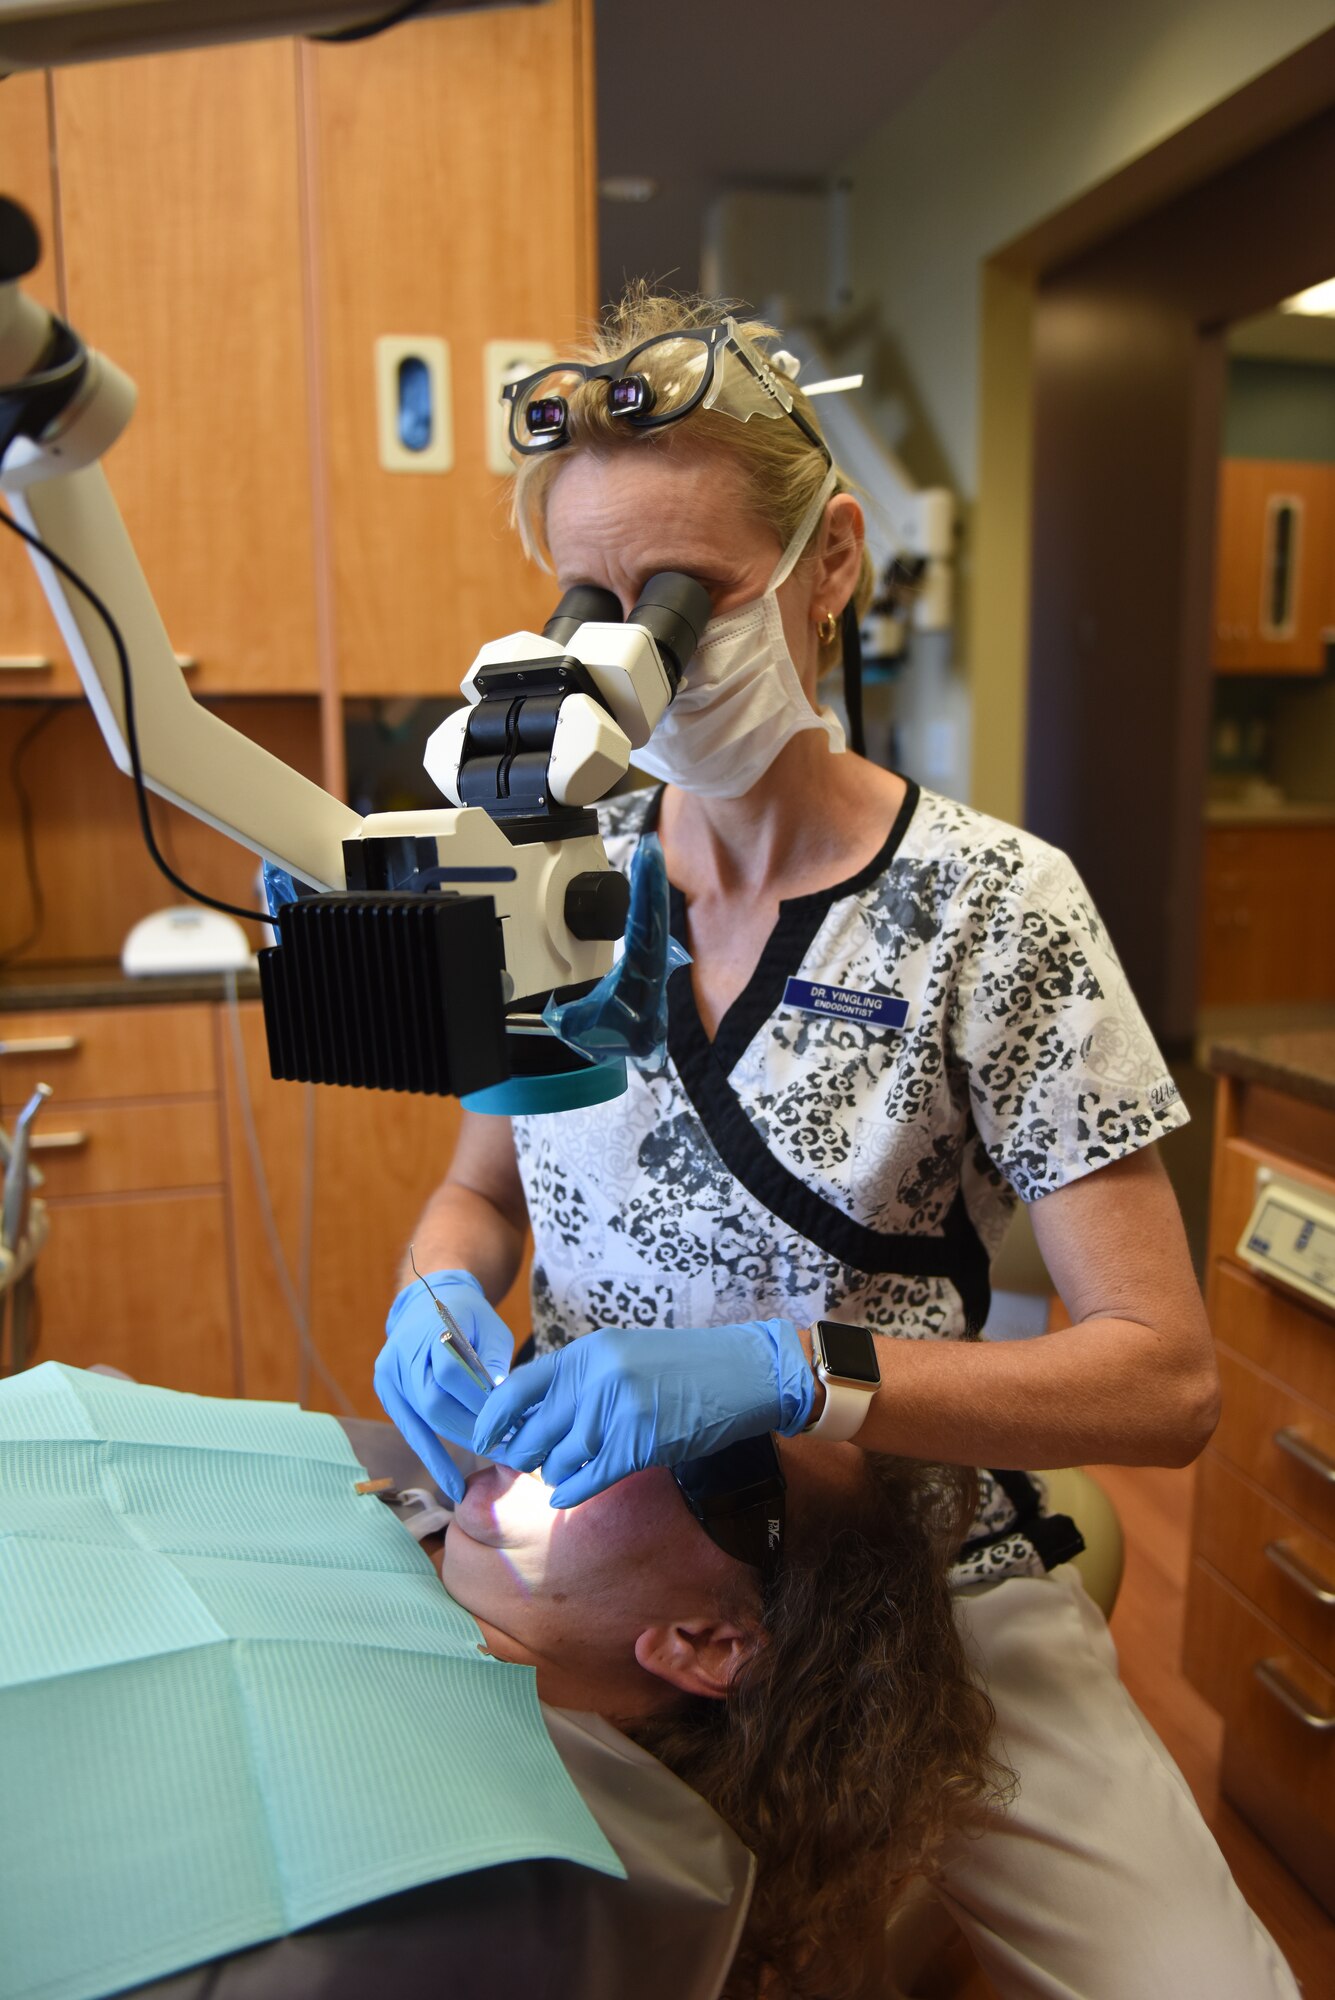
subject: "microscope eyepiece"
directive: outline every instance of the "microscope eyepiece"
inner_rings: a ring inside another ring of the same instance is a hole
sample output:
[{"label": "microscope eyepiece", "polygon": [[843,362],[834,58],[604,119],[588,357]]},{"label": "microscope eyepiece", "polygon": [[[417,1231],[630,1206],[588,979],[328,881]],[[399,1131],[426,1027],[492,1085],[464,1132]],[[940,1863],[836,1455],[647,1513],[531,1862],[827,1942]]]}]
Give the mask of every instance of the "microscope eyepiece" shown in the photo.
[{"label": "microscope eyepiece", "polygon": [[640,626],[653,636],[668,672],[674,694],[699,642],[700,637],[713,612],[708,590],[695,579],[680,572],[662,572],[649,579],[627,621]]},{"label": "microscope eyepiece", "polygon": [[613,592],[591,584],[575,584],[565,592],[552,615],[543,628],[543,637],[562,645],[567,643],[581,624],[589,622],[622,624],[621,604]]}]

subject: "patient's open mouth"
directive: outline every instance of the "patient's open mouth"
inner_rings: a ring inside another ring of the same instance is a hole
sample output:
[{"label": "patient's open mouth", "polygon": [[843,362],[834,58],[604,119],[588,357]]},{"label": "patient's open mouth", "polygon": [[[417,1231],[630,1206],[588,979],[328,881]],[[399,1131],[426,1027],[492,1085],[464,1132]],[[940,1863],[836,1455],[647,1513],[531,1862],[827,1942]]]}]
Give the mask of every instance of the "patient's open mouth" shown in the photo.
[{"label": "patient's open mouth", "polygon": [[536,1477],[503,1466],[493,1465],[469,1477],[464,1496],[455,1509],[452,1526],[474,1542],[500,1549],[531,1541],[537,1525],[550,1526],[546,1489]]}]

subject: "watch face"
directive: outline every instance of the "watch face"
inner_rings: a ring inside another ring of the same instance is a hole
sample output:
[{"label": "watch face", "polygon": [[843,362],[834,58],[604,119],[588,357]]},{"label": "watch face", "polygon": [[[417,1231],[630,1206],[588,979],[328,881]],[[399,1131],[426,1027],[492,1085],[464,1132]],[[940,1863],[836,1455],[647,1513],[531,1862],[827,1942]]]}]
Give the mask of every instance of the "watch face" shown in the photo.
[{"label": "watch face", "polygon": [[874,1388],[880,1381],[880,1373],[873,1339],[867,1329],[836,1322],[821,1320],[818,1325],[826,1370],[830,1375]]}]

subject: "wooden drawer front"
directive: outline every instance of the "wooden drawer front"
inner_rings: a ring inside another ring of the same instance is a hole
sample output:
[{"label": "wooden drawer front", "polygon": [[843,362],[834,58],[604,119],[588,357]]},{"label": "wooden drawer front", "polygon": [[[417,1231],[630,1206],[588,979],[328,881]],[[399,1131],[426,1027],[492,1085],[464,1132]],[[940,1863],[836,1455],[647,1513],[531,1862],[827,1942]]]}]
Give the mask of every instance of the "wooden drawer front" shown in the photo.
[{"label": "wooden drawer front", "polygon": [[1216,1152],[1211,1197],[1210,1259],[1223,1258],[1237,1264],[1236,1248],[1256,1202],[1256,1171],[1264,1165],[1283,1179],[1308,1184],[1328,1202],[1335,1201],[1335,1179],[1303,1166],[1297,1166],[1283,1156],[1240,1139],[1228,1139]]},{"label": "wooden drawer front", "polygon": [[1314,1529],[1335,1540],[1335,1484],[1274,1442],[1278,1432],[1294,1433],[1310,1451],[1335,1464],[1335,1421],[1313,1405],[1295,1398],[1248,1363],[1222,1349],[1218,1353],[1223,1398],[1221,1420],[1213,1442],[1213,1449]]},{"label": "wooden drawer front", "polygon": [[122,1105],[94,1105],[68,1110],[52,1100],[33,1129],[34,1159],[44,1174],[43,1197],[47,1200],[92,1194],[125,1194],[162,1189],[221,1186],[222,1175],[218,1104],[210,1099],[181,1099]]},{"label": "wooden drawer front", "polygon": [[27,1098],[39,1079],[52,1085],[56,1100],[68,1103],[109,1098],[215,1093],[218,1086],[212,1011],[207,1004],[169,1004],[83,1009],[46,1013],[11,1012],[0,1016],[0,1099],[10,1106]]},{"label": "wooden drawer front", "polygon": [[1219,1259],[1213,1269],[1209,1303],[1211,1325],[1217,1340],[1257,1365],[1299,1395],[1321,1406],[1329,1414],[1335,1417],[1335,1319]]},{"label": "wooden drawer front", "polygon": [[[1319,1719],[1335,1716],[1335,1682],[1201,1561],[1195,1561],[1189,1583],[1184,1658],[1185,1675],[1247,1745],[1251,1757],[1264,1763],[1277,1788],[1328,1837],[1335,1835],[1335,1726],[1322,1730]],[[1282,1677],[1292,1698],[1317,1720],[1305,1722],[1287,1708],[1272,1686],[1264,1685],[1254,1670],[1267,1663],[1271,1673]]]},{"label": "wooden drawer front", "polygon": [[1335,1673],[1335,1543],[1313,1533],[1304,1522],[1236,1473],[1215,1452],[1207,1452],[1199,1467],[1192,1551],[1226,1578],[1263,1613],[1326,1668]]},{"label": "wooden drawer front", "polygon": [[100,1361],[120,1368],[142,1381],[214,1396],[238,1393],[230,1317],[225,1199],[216,1192],[60,1205],[49,1211],[50,1236],[36,1267],[35,1361],[57,1359],[82,1367]]}]

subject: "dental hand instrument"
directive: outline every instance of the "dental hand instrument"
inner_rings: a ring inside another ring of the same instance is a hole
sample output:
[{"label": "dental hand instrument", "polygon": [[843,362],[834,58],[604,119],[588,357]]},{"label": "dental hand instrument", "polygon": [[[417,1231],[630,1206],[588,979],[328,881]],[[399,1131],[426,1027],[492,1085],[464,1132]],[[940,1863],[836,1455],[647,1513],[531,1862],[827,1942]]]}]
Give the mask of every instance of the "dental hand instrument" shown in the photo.
[{"label": "dental hand instrument", "polygon": [[414,1275],[427,1291],[442,1322],[441,1344],[450,1347],[480,1387],[489,1394],[495,1385],[492,1378],[453,1315],[433,1291],[429,1283],[416,1267],[413,1248],[410,1244],[409,1259]]}]

